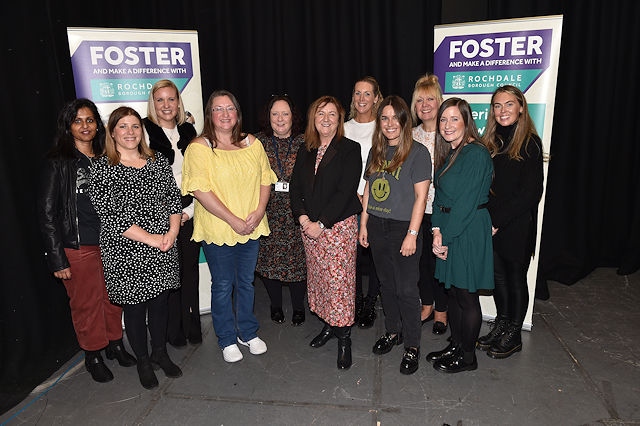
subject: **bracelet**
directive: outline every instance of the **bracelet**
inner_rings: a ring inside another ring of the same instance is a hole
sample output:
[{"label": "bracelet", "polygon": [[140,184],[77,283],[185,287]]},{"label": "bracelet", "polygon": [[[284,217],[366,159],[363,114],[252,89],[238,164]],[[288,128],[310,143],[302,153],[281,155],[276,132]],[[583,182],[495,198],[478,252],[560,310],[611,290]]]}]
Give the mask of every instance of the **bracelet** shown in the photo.
[{"label": "bracelet", "polygon": [[411,235],[416,236],[418,235],[418,231],[410,229],[406,232]]},{"label": "bracelet", "polygon": [[324,230],[325,229],[325,225],[320,221],[317,222],[320,228],[320,229]]},{"label": "bracelet", "polygon": [[431,229],[432,235],[435,230],[436,230],[440,231],[440,227],[432,227]]}]

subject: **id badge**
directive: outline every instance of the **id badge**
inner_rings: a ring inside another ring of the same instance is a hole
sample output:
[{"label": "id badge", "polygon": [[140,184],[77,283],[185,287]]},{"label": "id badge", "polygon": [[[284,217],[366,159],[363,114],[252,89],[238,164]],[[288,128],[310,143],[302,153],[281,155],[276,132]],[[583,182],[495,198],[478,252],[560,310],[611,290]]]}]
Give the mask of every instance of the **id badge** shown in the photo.
[{"label": "id badge", "polygon": [[289,192],[289,184],[290,183],[286,182],[279,181],[275,183],[275,191],[278,192]]}]

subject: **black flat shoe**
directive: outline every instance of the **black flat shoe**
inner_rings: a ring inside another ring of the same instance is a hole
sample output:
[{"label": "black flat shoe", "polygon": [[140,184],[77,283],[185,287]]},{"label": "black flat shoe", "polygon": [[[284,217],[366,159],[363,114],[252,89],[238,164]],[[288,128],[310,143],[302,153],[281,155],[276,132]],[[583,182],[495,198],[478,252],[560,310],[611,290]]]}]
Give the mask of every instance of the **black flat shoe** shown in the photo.
[{"label": "black flat shoe", "polygon": [[426,357],[426,361],[433,363],[444,359],[449,358],[457,354],[458,350],[459,350],[461,346],[453,343],[449,343],[443,350],[429,353]]},{"label": "black flat shoe", "polygon": [[432,332],[433,334],[440,335],[444,334],[447,330],[448,325],[440,321],[435,321],[433,325]]},{"label": "black flat shoe", "polygon": [[285,319],[284,314],[282,308],[273,308],[272,306],[271,311],[271,320],[276,323],[280,324],[284,323]]},{"label": "black flat shoe", "polygon": [[292,318],[292,325],[294,326],[298,326],[302,325],[305,321],[305,312],[303,311],[293,311]]},{"label": "black flat shoe", "polygon": [[314,348],[318,348],[325,345],[331,338],[335,336],[331,326],[325,324],[323,328],[319,334],[310,342],[310,346]]},{"label": "black flat shoe", "polygon": [[401,333],[397,333],[393,335],[387,332],[377,340],[372,350],[373,354],[381,355],[390,352],[393,347],[402,343],[403,342],[403,338]]},{"label": "black flat shoe", "polygon": [[410,347],[405,349],[401,363],[400,367],[400,371],[402,374],[409,375],[415,373],[419,366],[419,348]]},{"label": "black flat shoe", "polygon": [[477,359],[474,353],[473,357],[473,361],[467,364],[464,360],[464,356],[462,350],[459,350],[455,356],[449,358],[443,359],[434,363],[434,369],[446,373],[458,373],[464,371],[469,371],[477,369]]},{"label": "black flat shoe", "polygon": [[113,380],[113,374],[104,363],[104,362],[99,352],[91,351],[85,351],[85,366],[87,370],[91,375],[94,381],[101,383],[105,383]]}]

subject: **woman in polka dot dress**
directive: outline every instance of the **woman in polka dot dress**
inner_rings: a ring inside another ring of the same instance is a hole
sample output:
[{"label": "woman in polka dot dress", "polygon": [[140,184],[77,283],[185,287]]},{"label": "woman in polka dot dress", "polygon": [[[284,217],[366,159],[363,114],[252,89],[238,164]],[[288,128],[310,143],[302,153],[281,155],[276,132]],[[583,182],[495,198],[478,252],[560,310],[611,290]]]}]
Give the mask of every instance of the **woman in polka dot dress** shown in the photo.
[{"label": "woman in polka dot dress", "polygon": [[[125,327],[129,342],[137,357],[139,378],[144,388],[153,388],[159,384],[152,368],[162,368],[167,377],[178,377],[182,375],[181,369],[169,359],[166,350],[166,340],[168,308],[167,303],[169,290],[179,286],[179,272],[176,241],[180,226],[181,208],[179,191],[166,157],[150,150],[145,140],[141,116],[130,107],[120,107],[111,114],[107,127],[106,154],[95,163],[90,179],[90,192],[92,201],[101,221],[100,243],[108,295],[111,301],[123,305]],[[147,338],[147,317],[152,350],[149,357]]]}]

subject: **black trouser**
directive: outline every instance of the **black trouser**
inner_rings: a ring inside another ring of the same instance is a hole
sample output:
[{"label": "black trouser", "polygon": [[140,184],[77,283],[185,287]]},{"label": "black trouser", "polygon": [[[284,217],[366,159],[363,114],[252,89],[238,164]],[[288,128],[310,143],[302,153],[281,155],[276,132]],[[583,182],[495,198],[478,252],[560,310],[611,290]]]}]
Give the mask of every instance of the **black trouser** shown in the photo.
[{"label": "black trouser", "polygon": [[529,294],[527,282],[527,277],[528,263],[522,263],[511,261],[506,259],[494,250],[494,277],[495,287],[493,292],[493,296],[496,307],[498,318],[507,319],[517,325],[522,326],[528,308],[529,300]]},{"label": "black trouser", "polygon": [[137,358],[145,358],[149,356],[147,334],[147,323],[153,349],[166,349],[166,344],[168,291],[165,291],[154,298],[137,304],[127,304],[123,305],[125,329],[129,342]]},{"label": "black trouser", "polygon": [[372,298],[376,298],[380,291],[380,284],[371,252],[370,248],[365,248],[358,244],[356,263],[356,296],[360,295],[364,296],[363,285],[363,276],[368,275],[368,287],[366,296]]},{"label": "black trouser", "polygon": [[474,351],[479,334],[482,322],[482,313],[478,293],[471,293],[467,290],[452,286],[448,291],[449,304],[448,307],[448,319],[451,330],[452,341],[461,344],[464,352],[470,353]]},{"label": "black trouser", "polygon": [[409,228],[409,222],[389,219],[382,219],[370,214],[367,225],[368,237],[373,257],[378,270],[378,276],[380,280],[383,310],[384,310],[386,331],[392,334],[403,333],[405,347],[419,347],[421,338],[420,301],[417,283],[419,278],[419,259],[422,248],[422,231],[417,235],[416,254],[404,257],[399,251]]},{"label": "black trouser", "polygon": [[435,310],[439,312],[446,312],[448,309],[448,301],[446,292],[444,286],[434,277],[436,260],[435,256],[432,250],[433,237],[431,233],[431,214],[424,214],[421,227],[422,227],[424,239],[423,242],[423,250],[420,259],[419,267],[420,273],[420,278],[418,284],[420,295],[422,305],[430,306],[435,302]]},{"label": "black trouser", "polygon": [[168,303],[168,326],[167,331],[169,342],[178,341],[190,336],[197,336],[201,334],[200,323],[199,280],[199,267],[200,243],[190,240],[193,233],[193,220],[188,220],[180,229],[177,240],[178,253],[179,257],[181,288],[170,291]]}]

